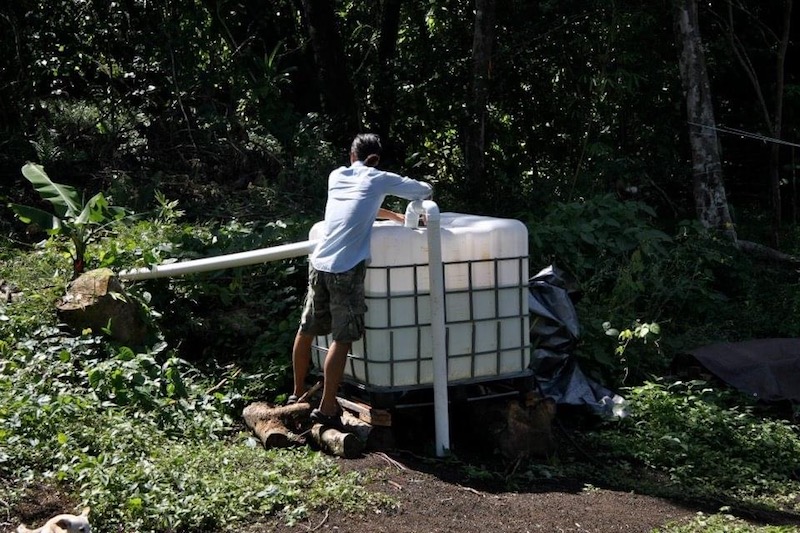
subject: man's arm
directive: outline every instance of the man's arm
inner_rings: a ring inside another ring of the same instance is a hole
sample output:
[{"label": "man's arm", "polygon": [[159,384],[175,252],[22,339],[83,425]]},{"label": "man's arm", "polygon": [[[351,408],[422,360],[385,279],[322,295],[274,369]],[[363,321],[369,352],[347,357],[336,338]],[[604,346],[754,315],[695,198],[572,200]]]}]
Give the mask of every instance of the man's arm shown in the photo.
[{"label": "man's arm", "polygon": [[390,210],[381,207],[378,211],[377,216],[378,219],[384,219],[393,221],[398,222],[402,224],[405,220],[404,214],[394,212]]}]

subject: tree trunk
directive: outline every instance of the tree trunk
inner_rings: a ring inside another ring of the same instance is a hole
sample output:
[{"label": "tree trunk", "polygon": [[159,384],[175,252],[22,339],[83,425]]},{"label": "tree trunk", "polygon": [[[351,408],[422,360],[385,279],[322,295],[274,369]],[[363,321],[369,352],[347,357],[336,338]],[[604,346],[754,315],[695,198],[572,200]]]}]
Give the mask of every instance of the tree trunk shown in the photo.
[{"label": "tree trunk", "polygon": [[391,166],[396,157],[396,151],[391,140],[391,125],[396,97],[396,82],[394,72],[394,64],[396,52],[402,0],[383,0],[382,4],[380,24],[380,33],[378,45],[378,70],[374,84],[375,108],[373,112],[372,125],[383,141],[383,150],[382,161],[384,165]]},{"label": "tree trunk", "polygon": [[[775,103],[772,123],[773,127],[771,133],[774,139],[780,139],[782,134],[782,121],[785,86],[785,61],[789,42],[791,23],[791,16],[793,4],[793,0],[785,0],[784,7],[784,21],[783,30],[776,58],[776,70]],[[775,141],[771,146],[769,163],[773,213],[773,246],[779,247],[780,230],[782,225],[782,205],[780,185],[780,145]]]},{"label": "tree trunk", "polygon": [[[731,47],[739,62],[752,85],[767,128],[773,138],[779,140],[782,134],[782,127],[783,105],[785,89],[785,62],[790,38],[791,20],[793,0],[784,0],[783,26],[778,43],[768,43],[769,48],[776,48],[776,78],[774,91],[774,106],[772,112],[770,112],[755,66],[748,56],[746,48],[738,38],[734,28],[734,7],[732,2],[728,4],[727,32]],[[780,145],[774,141],[769,148],[768,170],[770,197],[770,206],[772,210],[772,236],[773,246],[779,246],[779,235],[782,224],[782,203],[780,185]]]},{"label": "tree trunk", "polygon": [[332,119],[332,140],[340,146],[348,147],[353,136],[360,131],[360,120],[354,90],[349,76],[344,49],[337,25],[333,2],[332,0],[302,0],[307,25],[318,73],[323,109]]},{"label": "tree trunk", "polygon": [[495,15],[495,0],[475,0],[475,20],[472,56],[473,62],[473,69],[471,87],[467,109],[468,121],[465,134],[465,159],[467,176],[466,197],[474,199],[484,197],[486,192],[491,190],[491,186],[485,183],[485,132],[486,110],[488,98]]},{"label": "tree trunk", "polygon": [[685,93],[692,161],[694,201],[697,215],[704,227],[723,231],[726,235],[735,240],[735,233],[730,215],[724,186],[719,145],[715,129],[715,121],[710,87],[699,28],[696,0],[676,0],[674,13],[676,34],[679,41],[680,55],[679,62],[681,78]]}]

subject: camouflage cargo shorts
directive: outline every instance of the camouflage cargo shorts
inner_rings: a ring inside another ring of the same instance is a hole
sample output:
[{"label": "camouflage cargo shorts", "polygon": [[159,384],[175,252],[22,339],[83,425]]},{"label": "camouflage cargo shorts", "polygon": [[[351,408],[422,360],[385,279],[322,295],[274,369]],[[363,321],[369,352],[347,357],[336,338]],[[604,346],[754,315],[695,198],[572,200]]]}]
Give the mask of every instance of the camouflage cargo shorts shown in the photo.
[{"label": "camouflage cargo shorts", "polygon": [[366,310],[364,287],[366,264],[362,262],[350,270],[342,273],[331,273],[318,271],[309,265],[309,284],[299,329],[304,333],[319,335],[331,333],[334,341],[345,342],[353,342],[361,338],[364,332],[364,314]]}]

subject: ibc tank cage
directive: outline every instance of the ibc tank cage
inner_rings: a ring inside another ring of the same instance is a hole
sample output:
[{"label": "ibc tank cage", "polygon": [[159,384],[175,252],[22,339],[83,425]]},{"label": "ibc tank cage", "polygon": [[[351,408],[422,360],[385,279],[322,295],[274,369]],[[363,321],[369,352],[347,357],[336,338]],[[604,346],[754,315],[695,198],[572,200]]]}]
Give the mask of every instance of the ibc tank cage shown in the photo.
[{"label": "ibc tank cage", "polygon": [[[530,354],[528,291],[528,235],[526,226],[518,220],[454,213],[441,213],[441,241],[444,283],[445,340],[449,385],[466,384],[529,376]],[[367,267],[365,290],[367,308],[364,337],[352,344],[345,370],[344,381],[368,392],[400,392],[433,386],[433,370],[427,228],[407,228],[395,222],[374,222],[371,244],[371,260]],[[312,350],[312,362],[321,369],[332,339],[328,335],[316,337]],[[316,240],[323,236],[323,222],[319,222],[310,230],[309,239]]]}]

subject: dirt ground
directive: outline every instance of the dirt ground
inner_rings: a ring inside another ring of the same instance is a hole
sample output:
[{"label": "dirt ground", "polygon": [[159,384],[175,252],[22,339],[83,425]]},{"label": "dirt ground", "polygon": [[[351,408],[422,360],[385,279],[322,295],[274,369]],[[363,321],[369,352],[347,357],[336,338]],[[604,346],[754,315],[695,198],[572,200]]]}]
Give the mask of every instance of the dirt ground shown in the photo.
[{"label": "dirt ground", "polygon": [[671,521],[691,518],[697,511],[659,498],[600,489],[567,482],[537,483],[524,492],[499,492],[478,488],[443,465],[433,466],[418,459],[376,452],[357,459],[339,459],[344,470],[354,469],[371,471],[369,489],[389,495],[396,503],[393,509],[357,515],[335,512],[315,512],[305,522],[289,527],[277,519],[245,529],[247,533],[324,531],[356,533],[513,532],[648,532]]}]

